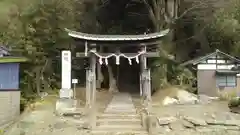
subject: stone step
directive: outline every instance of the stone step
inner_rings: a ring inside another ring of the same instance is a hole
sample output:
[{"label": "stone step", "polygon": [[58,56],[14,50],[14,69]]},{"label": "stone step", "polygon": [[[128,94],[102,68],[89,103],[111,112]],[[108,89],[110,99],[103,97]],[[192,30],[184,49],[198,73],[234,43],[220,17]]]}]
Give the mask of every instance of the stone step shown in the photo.
[{"label": "stone step", "polygon": [[129,130],[119,131],[115,131],[101,130],[94,130],[90,133],[92,133],[92,135],[148,135],[148,132],[144,130],[142,131],[137,131]]},{"label": "stone step", "polygon": [[129,106],[123,107],[125,106],[120,107],[113,105],[115,106],[109,106],[106,108],[119,108],[130,109],[134,109],[136,107],[132,106],[131,107]]},{"label": "stone step", "polygon": [[133,100],[129,99],[131,97],[126,97],[124,98],[123,96],[119,95],[119,97],[117,97],[115,96],[112,100],[112,102],[116,102],[121,101],[123,103],[127,103]]},{"label": "stone step", "polygon": [[143,125],[138,124],[136,125],[101,125],[96,128],[99,130],[114,131],[123,131],[127,130],[138,131],[144,131],[143,127],[141,126]]},{"label": "stone step", "polygon": [[122,104],[118,104],[114,103],[116,104],[110,104],[107,106],[112,107],[132,107],[135,106],[131,103],[125,104],[120,103]]},{"label": "stone step", "polygon": [[105,113],[136,113],[136,110],[120,110],[112,109],[108,109],[110,110],[106,110]]},{"label": "stone step", "polygon": [[[109,115],[110,117],[114,115],[115,116],[120,116],[120,117],[124,116],[128,117],[128,118],[132,116],[135,117],[134,115],[136,115],[136,112],[130,112],[132,113],[128,112],[107,112],[109,113],[104,113],[104,115]],[[104,116],[103,115],[103,117],[104,117]]]},{"label": "stone step", "polygon": [[94,134],[98,134],[100,135],[112,133],[115,134],[122,134],[126,135],[127,134],[146,135],[148,134],[141,124],[141,119],[140,115],[136,114],[136,109],[132,102],[131,96],[128,94],[123,94],[119,93],[119,94],[114,95],[113,99],[107,107],[102,115],[97,116],[97,127],[91,132]]},{"label": "stone step", "polygon": [[[120,116],[120,117],[124,116],[128,117],[128,118],[133,116],[134,117],[137,115],[139,115],[135,113],[137,112],[108,112],[101,114],[104,115],[109,116],[107,115],[111,116],[115,115],[113,116]],[[100,115],[99,114],[99,116],[100,116]]]},{"label": "stone step", "polygon": [[132,102],[130,101],[129,101],[125,103],[121,101],[115,101],[117,102],[112,102],[108,105],[113,106],[125,106],[125,105],[129,106],[133,106]]},{"label": "stone step", "polygon": [[135,107],[128,108],[120,107],[107,107],[105,111],[110,110],[108,109],[112,109],[125,110],[135,110]]},{"label": "stone step", "polygon": [[97,116],[97,118],[102,119],[106,118],[111,119],[121,118],[122,119],[129,119],[136,118],[140,119],[141,118],[140,115],[134,114],[136,113],[132,114],[127,114],[129,113],[123,114],[125,113],[121,114],[117,114],[109,113],[104,113],[104,114]]},{"label": "stone step", "polygon": [[133,119],[128,118],[130,119],[98,119],[97,121],[97,125],[135,125],[133,124],[137,125],[141,125],[141,120],[136,118],[131,118]]},{"label": "stone step", "polygon": [[[120,102],[122,101],[117,101],[120,103],[110,103],[109,106],[116,106],[123,107],[128,106],[129,107],[133,106],[133,104],[125,103]],[[131,102],[130,101],[130,103],[131,103]]]},{"label": "stone step", "polygon": [[111,106],[113,107],[109,106],[105,109],[119,109],[130,110],[134,110],[136,108],[134,107],[121,107],[113,106],[115,107]]},{"label": "stone step", "polygon": [[112,107],[125,108],[133,108],[135,107],[131,104],[127,104],[123,105],[125,104],[117,105],[116,104],[110,105],[109,103],[108,107]]},{"label": "stone step", "polygon": [[114,113],[119,112],[122,113],[120,112],[131,113],[136,113],[136,109],[134,110],[123,110],[117,109],[119,110],[115,109],[108,109],[110,110],[105,110],[104,114],[105,113],[115,112]]},{"label": "stone step", "polygon": [[77,124],[78,125],[83,125],[85,123],[85,119],[78,119],[70,118],[64,117],[66,118],[62,118],[61,121],[66,122],[66,121]]},{"label": "stone step", "polygon": [[106,108],[117,108],[130,109],[134,109],[136,107],[132,106],[121,106],[119,107],[115,105],[113,106],[109,106]]}]

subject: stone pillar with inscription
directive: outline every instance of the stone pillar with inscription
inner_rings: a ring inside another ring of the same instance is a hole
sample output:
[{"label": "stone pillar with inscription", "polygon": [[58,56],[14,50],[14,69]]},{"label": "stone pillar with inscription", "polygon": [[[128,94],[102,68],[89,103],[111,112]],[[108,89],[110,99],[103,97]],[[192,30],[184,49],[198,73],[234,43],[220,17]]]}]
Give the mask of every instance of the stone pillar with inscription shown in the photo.
[{"label": "stone pillar with inscription", "polygon": [[56,111],[58,114],[62,114],[69,111],[74,111],[75,107],[74,106],[73,91],[71,87],[71,51],[67,50],[63,50],[61,54],[61,68],[62,72],[61,73],[61,88],[59,94],[60,98],[59,99],[56,103]]}]

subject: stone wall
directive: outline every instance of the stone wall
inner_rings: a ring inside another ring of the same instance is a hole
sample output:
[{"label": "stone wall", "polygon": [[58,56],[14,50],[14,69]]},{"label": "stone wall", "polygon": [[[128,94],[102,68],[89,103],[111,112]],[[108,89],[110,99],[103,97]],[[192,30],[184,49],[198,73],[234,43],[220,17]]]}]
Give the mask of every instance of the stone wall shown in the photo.
[{"label": "stone wall", "polygon": [[20,91],[0,91],[0,126],[6,124],[11,121],[15,118],[20,115]]}]

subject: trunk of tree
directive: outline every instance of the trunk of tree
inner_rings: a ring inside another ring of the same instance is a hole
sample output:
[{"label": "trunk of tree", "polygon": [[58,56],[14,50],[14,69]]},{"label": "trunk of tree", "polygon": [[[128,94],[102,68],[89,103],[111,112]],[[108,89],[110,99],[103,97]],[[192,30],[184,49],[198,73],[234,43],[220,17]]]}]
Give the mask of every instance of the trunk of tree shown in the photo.
[{"label": "trunk of tree", "polygon": [[33,90],[34,89],[32,83],[33,85],[32,78],[33,77],[27,76],[27,81],[28,85],[27,83],[28,89],[29,90]]},{"label": "trunk of tree", "polygon": [[[151,0],[151,2],[150,2],[147,0],[142,0],[148,10],[149,17],[152,22],[154,32],[158,32],[166,28],[172,29],[173,25],[173,21],[177,16],[178,9],[178,5],[179,1],[177,0],[170,0],[172,1],[164,0]],[[166,84],[168,82],[167,79],[167,64],[163,64],[162,69],[162,73],[163,75],[161,79],[163,82],[163,84]],[[172,41],[174,38],[175,31],[172,31],[169,35],[170,40]],[[162,49],[164,52],[164,48],[163,47],[159,48]],[[168,57],[166,53],[166,56],[164,53],[165,57]]]},{"label": "trunk of tree", "polygon": [[118,92],[117,83],[115,78],[114,77],[112,68],[110,64],[108,64],[107,67],[109,75],[109,91],[112,92]]},{"label": "trunk of tree", "polygon": [[[100,89],[101,87],[102,82],[103,83],[104,78],[101,70],[101,66],[99,62],[97,62],[97,79],[96,88]],[[103,48],[101,46],[99,52],[101,53]]]},{"label": "trunk of tree", "polygon": [[41,68],[41,66],[35,68],[35,74],[36,74],[35,78],[36,82],[36,87],[37,93],[40,97],[41,96],[42,86],[43,83],[45,86],[48,86],[48,82],[45,80],[44,73],[45,72],[47,67],[49,66],[49,61],[51,61],[51,59],[46,59],[44,64]]},{"label": "trunk of tree", "polygon": [[97,62],[97,81],[96,86],[99,90],[101,87],[101,85],[104,79],[103,76],[101,69],[101,66],[99,62]]},{"label": "trunk of tree", "polygon": [[204,33],[203,27],[199,26],[195,26],[194,32],[197,33],[193,35],[196,35],[195,39],[200,43],[201,49],[201,54],[203,55],[211,51],[211,49],[209,45],[209,43],[207,39],[205,34]]},{"label": "trunk of tree", "polygon": [[35,78],[36,82],[36,88],[38,96],[42,95],[41,94],[41,79],[40,70],[38,70],[37,69]]}]

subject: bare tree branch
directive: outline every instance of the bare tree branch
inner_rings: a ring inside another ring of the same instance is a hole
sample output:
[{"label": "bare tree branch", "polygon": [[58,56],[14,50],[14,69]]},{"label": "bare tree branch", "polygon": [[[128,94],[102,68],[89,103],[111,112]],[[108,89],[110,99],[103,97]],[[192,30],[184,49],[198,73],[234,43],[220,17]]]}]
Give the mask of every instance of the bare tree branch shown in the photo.
[{"label": "bare tree branch", "polygon": [[195,9],[200,8],[200,6],[205,5],[207,4],[202,2],[197,5],[195,5],[185,10],[180,16],[175,19],[175,20],[179,19],[183,17],[189,12]]},{"label": "bare tree branch", "polygon": [[204,32],[204,31],[210,24],[206,25],[199,31],[199,32],[194,35],[187,38],[175,41],[174,43],[178,43],[186,41],[194,38],[203,32]]},{"label": "bare tree branch", "polygon": [[157,25],[157,21],[154,13],[152,8],[149,3],[145,0],[142,0],[145,5],[147,8],[149,12],[149,16],[153,23],[156,28]]},{"label": "bare tree branch", "polygon": [[[152,5],[149,4],[149,1],[145,0],[142,0],[149,12],[149,16],[155,26],[158,26],[160,22],[158,21],[162,21],[164,20],[159,20],[160,18],[164,19],[165,22],[169,24],[172,23],[176,22],[175,21],[180,19],[190,12],[196,9],[201,9],[201,11],[197,11],[194,13],[201,14],[205,14],[201,12],[203,11],[204,12],[211,11],[211,7],[217,3],[222,3],[219,1],[225,1],[223,0],[218,1],[216,0],[193,0],[191,3],[192,6],[181,13],[181,15],[177,16],[176,9],[177,8],[179,8],[179,2],[178,0],[174,0],[174,2],[172,6],[173,7],[175,12],[174,12],[172,16],[169,12],[170,12],[168,0],[161,0],[157,1],[155,0],[151,0]],[[222,4],[217,4],[216,8],[217,7],[220,8]],[[208,14],[207,12],[206,14]],[[207,10],[208,9],[210,10]]]}]

